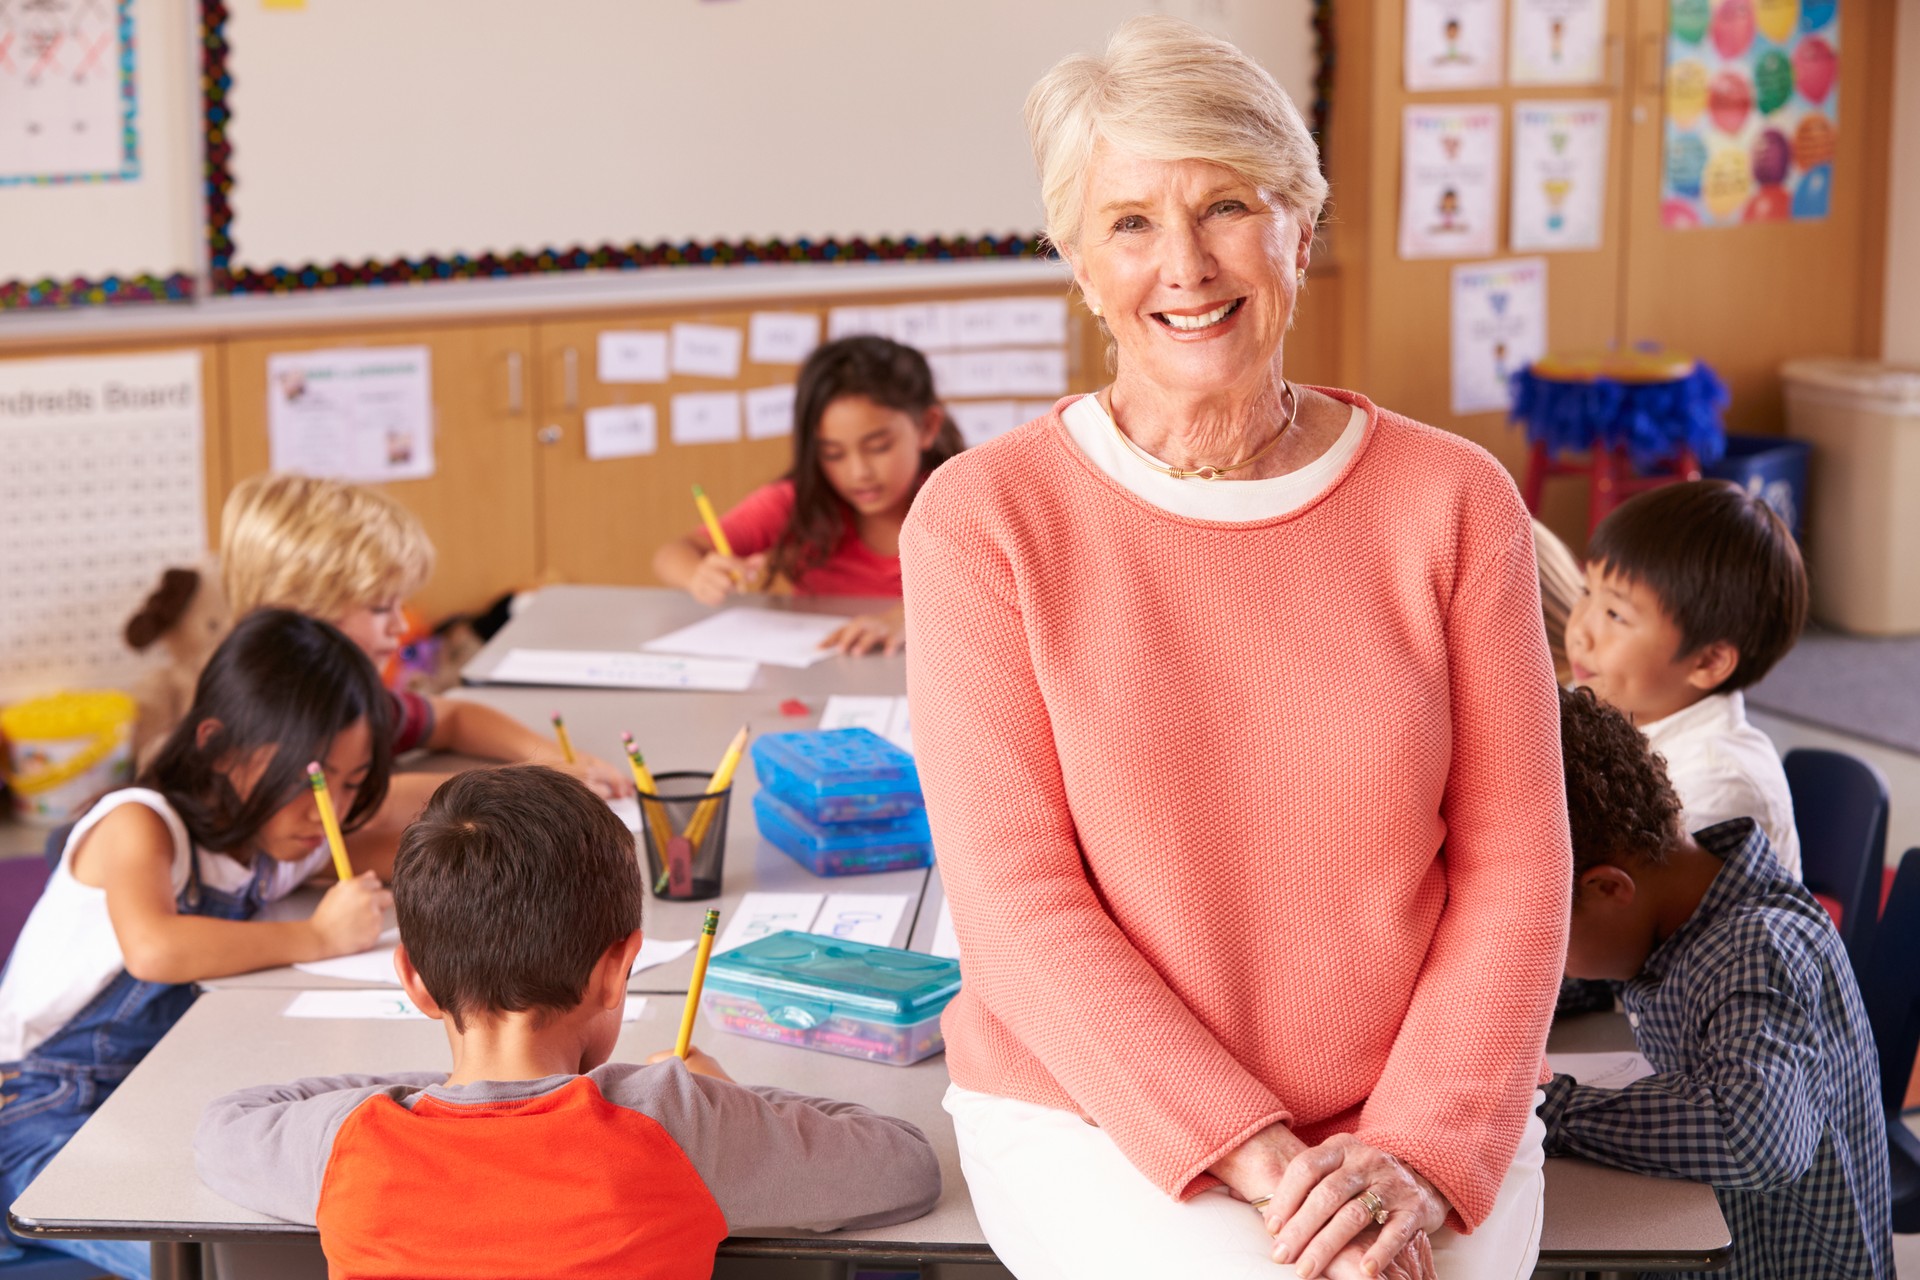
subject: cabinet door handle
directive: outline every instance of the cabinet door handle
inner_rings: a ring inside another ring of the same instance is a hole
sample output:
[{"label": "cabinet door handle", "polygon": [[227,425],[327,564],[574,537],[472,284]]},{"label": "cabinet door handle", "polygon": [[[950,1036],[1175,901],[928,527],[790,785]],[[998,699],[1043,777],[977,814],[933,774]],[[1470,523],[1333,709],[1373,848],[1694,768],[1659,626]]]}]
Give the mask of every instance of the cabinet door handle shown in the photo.
[{"label": "cabinet door handle", "polygon": [[507,411],[510,416],[519,416],[525,411],[523,366],[523,357],[519,351],[508,351],[506,358],[507,398]]},{"label": "cabinet door handle", "polygon": [[559,442],[563,437],[563,429],[557,425],[549,425],[540,429],[536,434],[537,442],[545,446],[551,446]]},{"label": "cabinet door handle", "polygon": [[570,413],[579,410],[579,361],[577,349],[568,346],[563,352],[563,408]]}]

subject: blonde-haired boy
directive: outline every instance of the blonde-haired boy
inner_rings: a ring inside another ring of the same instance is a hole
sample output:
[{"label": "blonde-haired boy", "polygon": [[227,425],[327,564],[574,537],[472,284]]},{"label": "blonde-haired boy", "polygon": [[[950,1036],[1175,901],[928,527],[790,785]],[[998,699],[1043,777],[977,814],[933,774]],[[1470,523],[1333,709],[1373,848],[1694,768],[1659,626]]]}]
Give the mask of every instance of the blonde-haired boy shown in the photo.
[{"label": "blonde-haired boy", "polygon": [[[405,632],[402,601],[425,584],[434,566],[435,550],[419,519],[400,502],[380,492],[334,480],[290,474],[262,474],[243,480],[230,494],[223,509],[220,544],[223,581],[236,619],[261,606],[293,609],[336,625],[382,669],[398,650]],[[605,796],[623,795],[631,788],[624,773],[584,752],[568,765],[559,746],[497,710],[472,702],[393,690],[392,719],[395,753],[424,748],[489,759],[545,764],[577,776]],[[380,834],[398,832],[417,812],[445,775],[397,774],[367,844],[381,848]]]}]

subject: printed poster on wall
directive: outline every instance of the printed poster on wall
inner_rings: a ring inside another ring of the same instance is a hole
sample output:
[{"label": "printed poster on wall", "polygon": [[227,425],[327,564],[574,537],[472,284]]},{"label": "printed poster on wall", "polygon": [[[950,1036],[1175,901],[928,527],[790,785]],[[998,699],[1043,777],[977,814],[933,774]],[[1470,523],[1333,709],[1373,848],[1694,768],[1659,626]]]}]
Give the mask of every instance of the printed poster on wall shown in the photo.
[{"label": "printed poster on wall", "polygon": [[0,185],[131,179],[139,174],[131,0],[32,0],[26,3],[0,3]]},{"label": "printed poster on wall", "polygon": [[1546,352],[1546,261],[1538,257],[1458,265],[1453,268],[1451,295],[1451,408],[1456,415],[1509,410],[1511,403],[1510,376]]},{"label": "printed poster on wall", "polygon": [[426,346],[337,349],[271,355],[268,362],[268,408],[271,469],[357,482],[374,482],[428,478],[434,474],[430,355]]},{"label": "printed poster on wall", "polygon": [[1404,86],[1411,91],[1491,87],[1500,84],[1503,10],[1501,0],[1406,0],[1404,27]]},{"label": "printed poster on wall", "polygon": [[1610,105],[1606,100],[1517,101],[1514,108],[1513,173],[1508,241],[1513,250],[1578,250],[1599,248],[1603,239]]},{"label": "printed poster on wall", "polygon": [[1839,0],[1670,0],[1661,213],[1668,228],[1721,227],[1753,222],[1825,218],[1828,213],[1838,126]]},{"label": "printed poster on wall", "polygon": [[1399,252],[1402,258],[1483,256],[1496,251],[1495,229],[1500,155],[1500,108],[1488,105],[1408,108],[1404,110]]},{"label": "printed poster on wall", "polygon": [[1509,81],[1516,85],[1584,85],[1601,83],[1605,73],[1606,0],[1511,0]]}]

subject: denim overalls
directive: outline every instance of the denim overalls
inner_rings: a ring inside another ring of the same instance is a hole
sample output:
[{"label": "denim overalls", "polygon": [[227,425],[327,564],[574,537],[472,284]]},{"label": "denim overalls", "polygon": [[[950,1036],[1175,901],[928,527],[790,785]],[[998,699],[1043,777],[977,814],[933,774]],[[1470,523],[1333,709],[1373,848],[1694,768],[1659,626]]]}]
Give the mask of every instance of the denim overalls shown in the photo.
[{"label": "denim overalls", "polygon": [[[196,999],[194,983],[170,984],[139,981],[123,969],[100,993],[21,1062],[0,1063],[0,1190],[9,1206]],[[229,920],[247,920],[259,911],[276,865],[271,858],[256,854],[254,874],[238,896],[202,886],[198,850],[190,849],[188,882],[176,899],[179,913]],[[135,1242],[65,1240],[27,1242],[63,1250],[123,1274],[146,1275],[147,1244]],[[70,827],[55,831],[48,845],[63,851]],[[8,1251],[0,1245],[0,1262]]]}]

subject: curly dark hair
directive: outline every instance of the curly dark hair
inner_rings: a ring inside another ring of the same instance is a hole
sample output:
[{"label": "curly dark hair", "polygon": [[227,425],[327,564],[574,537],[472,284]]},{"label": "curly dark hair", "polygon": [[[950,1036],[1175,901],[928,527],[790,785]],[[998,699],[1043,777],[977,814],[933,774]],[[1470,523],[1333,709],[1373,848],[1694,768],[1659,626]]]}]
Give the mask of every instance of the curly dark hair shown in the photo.
[{"label": "curly dark hair", "polygon": [[1624,715],[1584,689],[1560,690],[1561,740],[1576,879],[1596,864],[1619,864],[1631,857],[1657,864],[1664,862],[1680,831],[1681,804],[1668,778],[1664,761]]}]

